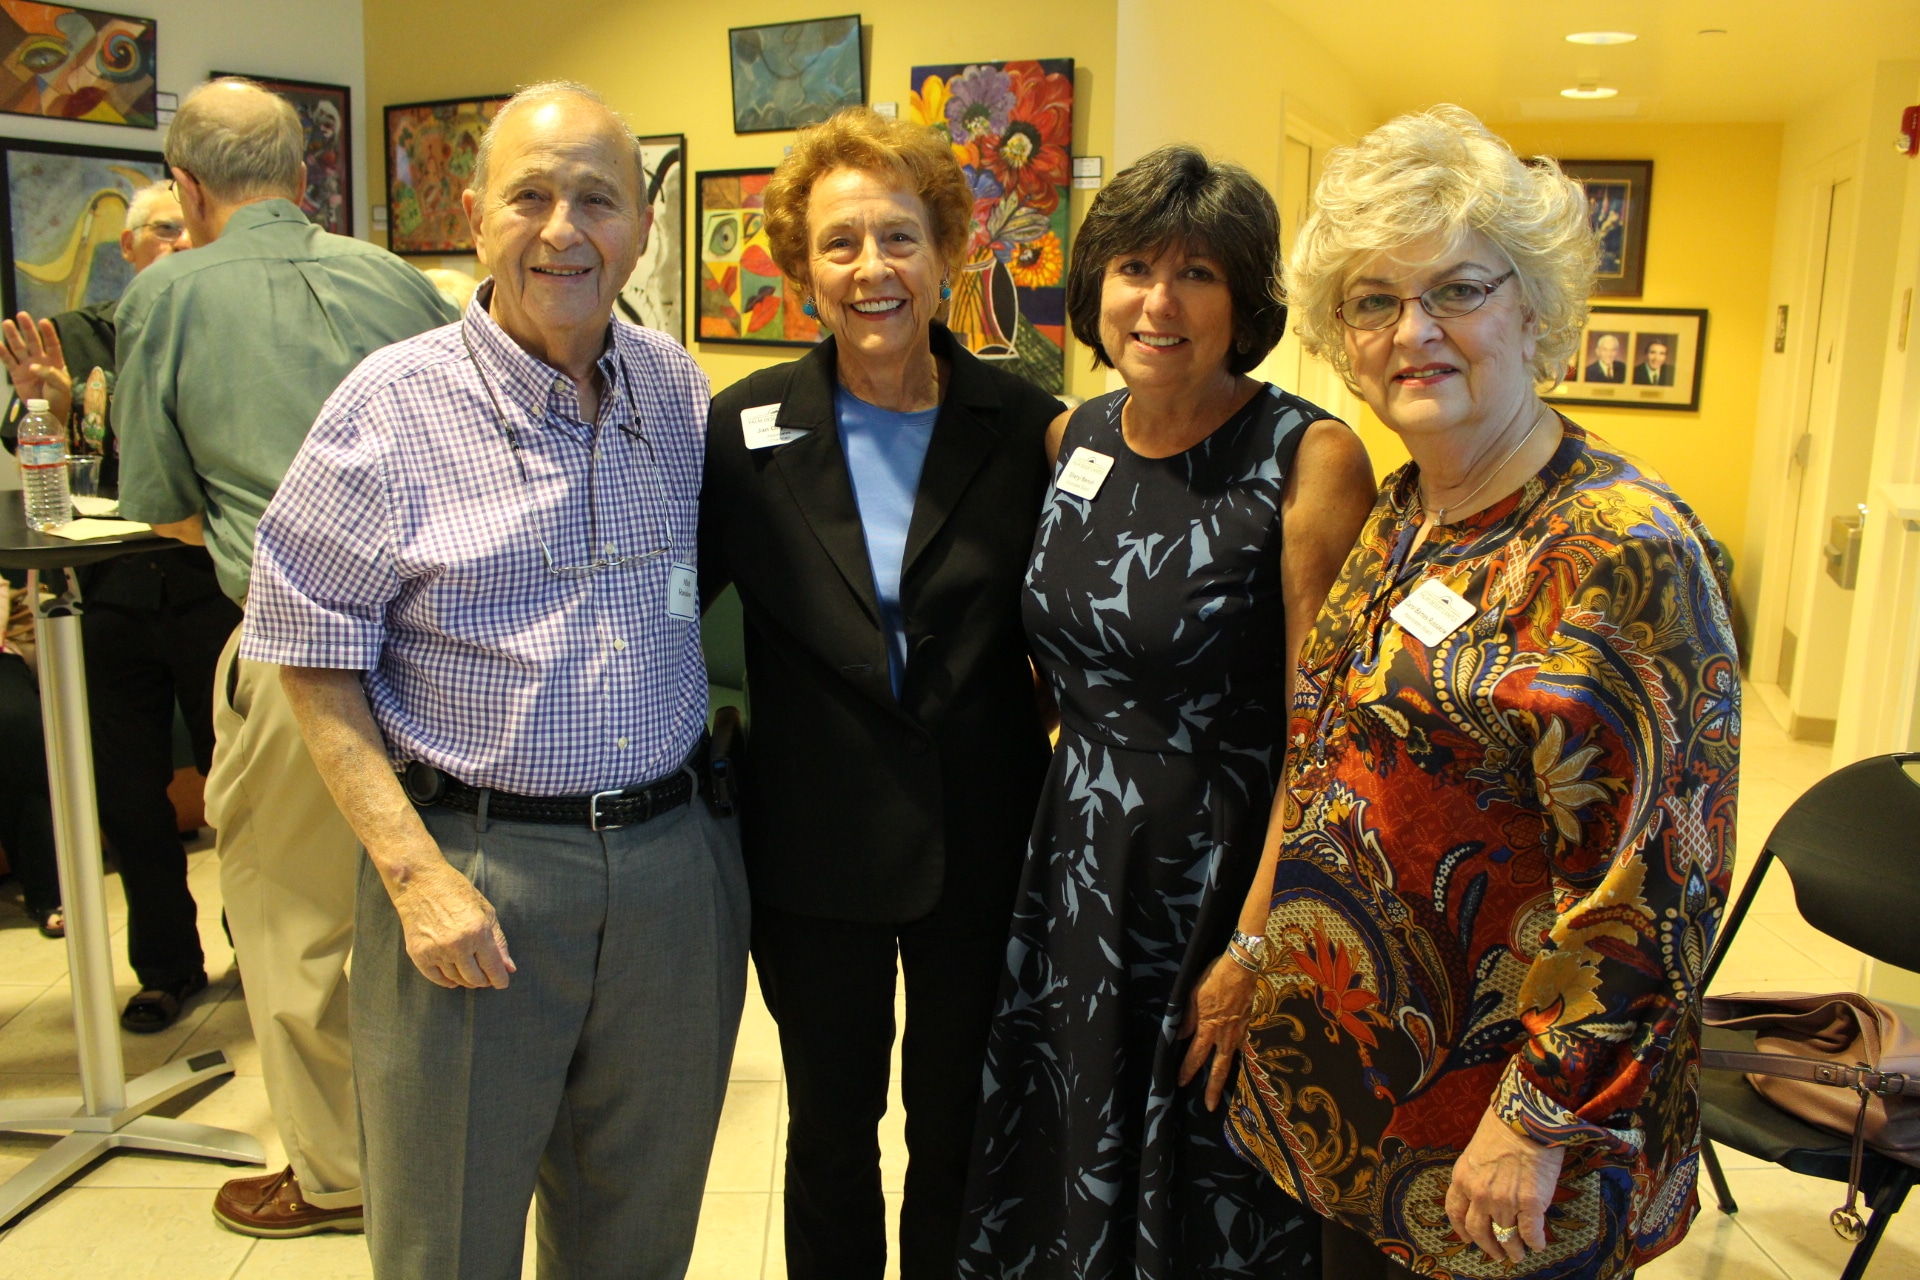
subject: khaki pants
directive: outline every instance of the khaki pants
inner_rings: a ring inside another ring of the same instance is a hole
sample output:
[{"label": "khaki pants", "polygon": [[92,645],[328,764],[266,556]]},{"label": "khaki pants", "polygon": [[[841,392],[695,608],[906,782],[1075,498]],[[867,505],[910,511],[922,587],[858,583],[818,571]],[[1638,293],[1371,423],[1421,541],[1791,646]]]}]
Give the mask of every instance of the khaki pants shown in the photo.
[{"label": "khaki pants", "polygon": [[348,958],[352,947],[358,843],[318,774],[280,684],[278,666],[238,658],[241,630],[236,628],[221,654],[214,684],[215,750],[206,788],[207,816],[216,831],[223,897],[274,1120],[306,1201],[324,1209],[360,1205],[359,1134],[349,1046]]}]

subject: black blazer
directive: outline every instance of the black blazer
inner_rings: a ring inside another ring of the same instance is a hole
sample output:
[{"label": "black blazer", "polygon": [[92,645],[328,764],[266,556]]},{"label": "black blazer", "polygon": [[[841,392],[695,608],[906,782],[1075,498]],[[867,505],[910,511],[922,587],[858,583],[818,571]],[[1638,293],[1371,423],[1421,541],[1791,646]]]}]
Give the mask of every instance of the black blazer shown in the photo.
[{"label": "black blazer", "polygon": [[[757,372],[717,395],[709,417],[699,547],[702,597],[708,601],[732,581],[742,599],[752,722],[741,838],[754,899],[787,912],[864,922],[905,923],[934,910],[1006,918],[1050,755],[1032,684],[1020,606],[1023,580],[1050,474],[1043,444],[1047,425],[1063,408],[1053,397],[975,358],[936,324],[931,343],[952,369],[926,457],[904,555],[901,591],[909,657],[899,701],[894,697],[870,562],[835,419],[836,355],[832,338],[798,361]],[[748,451],[739,419],[743,409],[779,403],[778,425],[808,431],[788,444]]]}]

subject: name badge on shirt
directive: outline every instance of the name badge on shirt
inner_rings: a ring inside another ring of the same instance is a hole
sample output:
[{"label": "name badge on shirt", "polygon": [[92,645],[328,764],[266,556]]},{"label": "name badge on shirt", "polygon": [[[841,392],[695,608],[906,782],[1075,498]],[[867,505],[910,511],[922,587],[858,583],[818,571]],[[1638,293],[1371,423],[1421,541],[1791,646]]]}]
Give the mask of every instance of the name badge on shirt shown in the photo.
[{"label": "name badge on shirt", "polygon": [[1090,500],[1096,497],[1114,464],[1114,458],[1085,447],[1078,447],[1071,456],[1057,483],[1057,487],[1068,494]]},{"label": "name badge on shirt", "polygon": [[1475,615],[1478,609],[1438,579],[1428,579],[1389,612],[1391,618],[1428,647],[1437,645]]},{"label": "name badge on shirt", "polygon": [[742,410],[740,417],[746,448],[754,450],[786,444],[807,434],[806,429],[777,426],[776,421],[781,405],[777,403]]},{"label": "name badge on shirt", "polygon": [[686,621],[696,621],[699,616],[699,607],[696,570],[692,565],[676,562],[671,565],[668,586],[668,613],[671,618]]}]

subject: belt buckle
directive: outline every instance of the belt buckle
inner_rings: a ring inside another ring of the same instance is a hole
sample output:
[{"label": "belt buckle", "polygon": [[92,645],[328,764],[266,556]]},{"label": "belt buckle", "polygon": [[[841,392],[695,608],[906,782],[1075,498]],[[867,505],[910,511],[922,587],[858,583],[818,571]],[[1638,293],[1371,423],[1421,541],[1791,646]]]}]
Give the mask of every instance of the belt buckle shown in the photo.
[{"label": "belt buckle", "polygon": [[589,801],[589,826],[592,831],[597,832],[620,829],[629,824],[623,823],[603,823],[600,816],[600,808],[602,800],[608,797],[621,798],[626,789],[616,788],[592,794]]}]

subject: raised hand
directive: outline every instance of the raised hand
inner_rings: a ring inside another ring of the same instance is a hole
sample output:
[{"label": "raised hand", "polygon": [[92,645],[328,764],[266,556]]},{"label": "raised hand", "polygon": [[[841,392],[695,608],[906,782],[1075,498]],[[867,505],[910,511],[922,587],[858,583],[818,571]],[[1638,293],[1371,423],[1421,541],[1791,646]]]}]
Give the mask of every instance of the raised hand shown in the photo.
[{"label": "raised hand", "polygon": [[0,356],[16,394],[21,400],[46,399],[53,418],[63,423],[70,418],[72,406],[72,385],[58,334],[50,319],[35,321],[23,310],[15,319],[0,320],[0,334],[4,339]]}]

